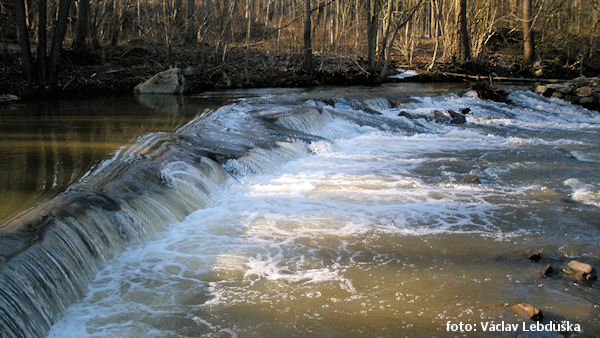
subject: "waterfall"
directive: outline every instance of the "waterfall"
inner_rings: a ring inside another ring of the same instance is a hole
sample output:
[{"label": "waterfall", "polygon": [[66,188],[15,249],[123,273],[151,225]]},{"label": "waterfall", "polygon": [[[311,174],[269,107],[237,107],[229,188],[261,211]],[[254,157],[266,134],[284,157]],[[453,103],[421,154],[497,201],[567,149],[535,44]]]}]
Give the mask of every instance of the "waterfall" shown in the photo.
[{"label": "waterfall", "polygon": [[[9,222],[0,235],[0,336],[43,336],[63,310],[82,297],[90,280],[116,254],[130,246],[147,240],[170,224],[181,220],[191,212],[203,207],[211,194],[229,176],[219,163],[229,159],[245,160],[241,158],[249,152],[268,154],[267,149],[275,148],[283,156],[293,156],[297,152],[306,152],[307,148],[294,140],[311,140],[315,137],[289,130],[263,118],[255,118],[247,113],[249,107],[240,104],[223,107],[215,112],[203,114],[174,132],[151,133],[141,137],[130,147],[119,150],[113,157],[100,164],[98,168],[52,200],[30,210]],[[255,171],[268,162],[264,156],[250,170]]]}]

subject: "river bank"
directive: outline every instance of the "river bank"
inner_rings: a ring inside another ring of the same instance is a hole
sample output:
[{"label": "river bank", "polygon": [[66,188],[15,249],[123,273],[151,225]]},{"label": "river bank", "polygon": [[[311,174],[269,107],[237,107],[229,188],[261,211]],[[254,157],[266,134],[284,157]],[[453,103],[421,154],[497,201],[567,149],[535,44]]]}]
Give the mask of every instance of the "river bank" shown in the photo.
[{"label": "river bank", "polygon": [[[275,87],[307,87],[325,85],[368,85],[381,83],[375,75],[369,73],[366,59],[353,57],[315,55],[315,70],[311,77],[302,68],[303,59],[301,54],[276,54],[250,49],[230,48],[225,55],[215,56],[210,47],[205,45],[175,49],[169,57],[161,50],[140,45],[105,47],[79,54],[69,50],[64,51],[64,59],[57,86],[50,86],[42,82],[27,83],[22,75],[18,47],[9,48],[5,55],[4,70],[0,75],[0,94],[12,94],[24,99],[35,99],[47,97],[64,97],[106,94],[131,94],[135,86],[157,73],[171,67],[194,69],[193,73],[186,77],[186,92],[195,93],[212,90]],[[449,62],[439,62],[430,70],[427,54],[415,56],[414,62],[409,65],[402,64],[401,58],[394,59],[390,68],[390,75],[394,74],[397,67],[411,68],[418,71],[419,75],[409,80],[419,82],[447,82],[471,80],[448,74],[460,74],[485,77],[494,76],[521,78],[539,78],[572,79],[579,76],[579,72],[548,61],[541,61],[530,67],[523,67],[512,59],[492,58],[460,64]],[[396,78],[388,81],[403,81]]]}]

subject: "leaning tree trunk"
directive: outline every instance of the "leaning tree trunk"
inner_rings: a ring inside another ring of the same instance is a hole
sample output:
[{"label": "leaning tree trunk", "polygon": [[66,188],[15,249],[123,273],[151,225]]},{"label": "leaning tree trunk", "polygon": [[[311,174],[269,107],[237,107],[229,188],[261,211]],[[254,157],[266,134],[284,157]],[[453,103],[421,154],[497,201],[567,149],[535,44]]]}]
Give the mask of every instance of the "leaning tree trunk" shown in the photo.
[{"label": "leaning tree trunk", "polygon": [[305,0],[304,29],[304,61],[303,68],[308,74],[312,74],[313,68],[312,52],[311,31],[311,7],[310,0]]},{"label": "leaning tree trunk", "polygon": [[54,32],[52,39],[49,61],[49,78],[50,84],[55,85],[57,82],[57,68],[60,61],[62,46],[66,31],[68,15],[72,0],[60,0],[59,3],[58,13],[58,17]]},{"label": "leaning tree trunk", "polygon": [[456,5],[458,10],[457,21],[457,53],[456,57],[459,62],[463,62],[467,61],[471,59],[471,55],[469,37],[467,26],[467,18],[466,14],[467,10],[467,0],[455,0],[457,1]]},{"label": "leaning tree trunk", "polygon": [[30,48],[29,31],[27,26],[25,10],[25,5],[23,0],[15,0],[15,17],[17,25],[18,38],[22,56],[22,63],[24,74],[26,78],[29,82],[32,82],[34,78],[34,72],[33,61],[31,52]]},{"label": "leaning tree trunk", "polygon": [[532,0],[523,0],[523,28],[524,50],[524,58],[523,62],[527,65],[531,64],[535,59],[535,52],[534,39],[532,27],[532,20],[531,16],[532,8]]},{"label": "leaning tree trunk", "polygon": [[86,47],[86,40],[88,32],[89,18],[89,0],[78,0],[78,9],[77,18],[76,35],[75,40],[73,44],[73,50],[84,51]]}]

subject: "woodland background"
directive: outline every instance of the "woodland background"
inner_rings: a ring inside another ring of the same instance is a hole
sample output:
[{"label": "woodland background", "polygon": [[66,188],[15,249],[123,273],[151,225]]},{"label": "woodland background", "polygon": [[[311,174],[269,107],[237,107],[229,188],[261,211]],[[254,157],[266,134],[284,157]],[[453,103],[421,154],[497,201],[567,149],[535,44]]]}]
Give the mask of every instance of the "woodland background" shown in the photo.
[{"label": "woodland background", "polygon": [[197,76],[196,90],[218,88],[275,85],[314,85],[329,83],[352,83],[384,80],[392,67],[409,67],[425,70],[535,77],[570,77],[600,73],[600,0],[2,0],[0,4],[0,55],[1,63],[0,92],[18,89],[34,91],[92,87],[123,91],[148,74],[173,66],[193,66]]}]

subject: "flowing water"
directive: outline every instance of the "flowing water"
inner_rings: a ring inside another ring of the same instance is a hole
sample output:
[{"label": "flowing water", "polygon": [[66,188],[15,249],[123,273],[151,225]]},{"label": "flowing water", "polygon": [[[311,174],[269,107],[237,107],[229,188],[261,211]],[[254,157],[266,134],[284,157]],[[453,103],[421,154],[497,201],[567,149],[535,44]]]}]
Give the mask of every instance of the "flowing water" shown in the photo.
[{"label": "flowing water", "polygon": [[[20,254],[7,253],[0,282],[0,323],[8,333],[44,333],[51,323],[50,336],[348,336],[447,335],[446,323],[521,322],[508,308],[515,303],[532,303],[543,310],[546,320],[578,322],[585,334],[600,335],[600,283],[579,283],[562,276],[537,277],[547,263],[559,270],[572,258],[600,267],[600,114],[554,99],[544,98],[522,88],[511,88],[511,105],[477,99],[473,93],[446,87],[392,85],[376,88],[330,88],[317,91],[281,90],[236,93],[236,102],[196,118],[173,133],[153,133],[142,136],[133,146],[124,148],[43,209],[53,217],[44,227],[46,239],[29,246],[12,237],[21,247]],[[457,109],[470,107],[464,126],[405,117],[401,115],[425,116],[433,109]],[[543,259],[538,264],[527,259],[526,250],[541,251]],[[28,256],[45,264],[26,264]],[[476,174],[480,182],[472,182],[467,174]],[[43,222],[32,215],[35,224]]]}]

